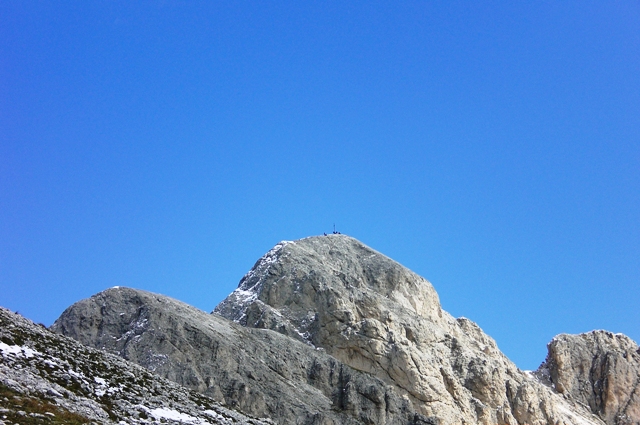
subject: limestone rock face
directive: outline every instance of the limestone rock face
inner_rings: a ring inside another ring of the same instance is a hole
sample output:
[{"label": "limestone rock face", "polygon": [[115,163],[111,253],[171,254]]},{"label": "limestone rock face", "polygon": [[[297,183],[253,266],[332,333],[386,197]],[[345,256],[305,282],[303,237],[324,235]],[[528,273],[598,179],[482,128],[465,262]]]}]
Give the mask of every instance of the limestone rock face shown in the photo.
[{"label": "limestone rock face", "polygon": [[218,315],[212,315],[168,297],[143,291],[120,287],[109,289],[70,306],[52,326],[52,330],[72,337],[87,345],[103,349],[137,363],[161,376],[203,393],[230,407],[239,409],[253,416],[271,418],[280,424],[409,424],[417,416],[410,404],[381,380],[346,366],[321,350],[269,330],[245,328]]},{"label": "limestone rock face", "polygon": [[582,400],[559,393],[534,374],[522,372],[500,352],[494,341],[469,319],[453,317],[442,310],[435,290],[428,281],[356,240],[342,235],[330,235],[280,243],[262,257],[241,281],[238,288],[209,315],[168,297],[125,288],[114,288],[77,303],[66,310],[51,328],[93,347],[101,348],[136,362],[162,376],[206,394],[223,403],[258,417],[267,417],[281,424],[502,424],[581,424],[605,424]]},{"label": "limestone rock face", "polygon": [[4,308],[0,309],[0,424],[85,423],[110,425],[123,424],[139,425],[163,423],[167,424],[234,425],[265,425],[274,423],[247,417],[239,412],[222,407],[210,398],[152,374],[138,365],[113,355],[83,345],[72,339],[54,333]]},{"label": "limestone rock face", "polygon": [[500,352],[494,341],[473,322],[465,318],[455,319],[442,310],[435,290],[429,282],[399,264],[350,237],[339,235],[330,235],[279,244],[265,255],[241,281],[239,287],[216,308],[214,312],[248,327],[271,329],[325,350],[346,365],[381,379],[407,400],[419,414],[443,424],[477,423],[486,424],[538,424],[598,421],[585,408],[570,405],[531,376],[522,372]]},{"label": "limestone rock face", "polygon": [[636,343],[624,335],[603,331],[592,331],[592,332],[576,335],[563,334],[556,337],[548,344],[548,357],[535,374],[546,377],[558,392],[588,406],[609,425],[617,425],[640,424],[640,349]]}]

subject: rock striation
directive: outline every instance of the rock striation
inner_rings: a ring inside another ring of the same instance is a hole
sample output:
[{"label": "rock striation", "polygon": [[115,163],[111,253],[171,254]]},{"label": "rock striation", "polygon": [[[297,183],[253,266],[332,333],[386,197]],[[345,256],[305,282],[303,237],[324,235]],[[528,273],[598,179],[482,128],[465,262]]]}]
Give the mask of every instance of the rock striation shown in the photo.
[{"label": "rock striation", "polygon": [[235,411],[223,407],[210,398],[161,378],[140,367],[121,358],[83,345],[72,339],[54,333],[4,308],[0,308],[0,423],[33,424],[153,424],[161,422],[167,424],[220,425],[266,425],[272,421],[253,419]]},{"label": "rock striation", "polygon": [[409,403],[381,380],[342,364],[324,351],[270,330],[247,328],[217,315],[210,314],[168,297],[143,291],[120,287],[106,290],[67,309],[53,325],[51,330],[73,337],[84,344],[102,349],[142,365],[154,373],[209,396],[226,405],[259,417],[267,417],[283,424],[348,424],[371,423],[406,424],[414,420],[415,414]]},{"label": "rock striation", "polygon": [[594,331],[578,335],[559,334],[548,345],[548,356],[535,374],[546,380],[561,394],[587,406],[609,425],[640,424],[640,349],[636,343],[624,335],[603,331]]},{"label": "rock striation", "polygon": [[[551,361],[548,376],[520,371],[476,324],[466,318],[454,318],[441,308],[436,291],[428,281],[394,261],[346,235],[330,235],[279,243],[256,263],[230,295],[210,315],[171,298],[127,288],[113,288],[70,306],[52,326],[53,330],[138,363],[156,373],[254,416],[270,418],[280,424],[512,424],[604,424],[608,417],[581,398],[554,388]],[[634,425],[640,420],[633,409],[624,412]]]},{"label": "rock striation", "polygon": [[407,400],[420,416],[442,424],[479,423],[484,424],[532,424],[598,422],[591,412],[576,403],[572,404],[519,369],[501,353],[494,341],[473,322],[464,318],[455,319],[442,310],[436,291],[429,282],[396,262],[348,236],[332,235],[279,244],[266,254],[241,281],[238,288],[215,309],[216,313],[249,327],[271,329],[325,350],[344,364],[375,376],[394,388],[395,392]]}]

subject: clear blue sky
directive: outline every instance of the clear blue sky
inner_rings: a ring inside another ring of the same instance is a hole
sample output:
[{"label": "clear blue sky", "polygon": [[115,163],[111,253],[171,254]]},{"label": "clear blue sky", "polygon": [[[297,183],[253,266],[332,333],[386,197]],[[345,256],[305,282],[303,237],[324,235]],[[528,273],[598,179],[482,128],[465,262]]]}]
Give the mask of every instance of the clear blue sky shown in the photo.
[{"label": "clear blue sky", "polygon": [[522,369],[535,369],[546,355],[546,344],[556,333],[577,333],[602,328],[640,339],[640,9],[639,1],[493,2],[356,2],[12,1],[0,0],[0,304],[49,326],[69,304],[117,284],[166,294],[209,311],[231,291],[256,260],[277,242],[330,232],[333,225],[431,280],[447,312],[475,320]]}]

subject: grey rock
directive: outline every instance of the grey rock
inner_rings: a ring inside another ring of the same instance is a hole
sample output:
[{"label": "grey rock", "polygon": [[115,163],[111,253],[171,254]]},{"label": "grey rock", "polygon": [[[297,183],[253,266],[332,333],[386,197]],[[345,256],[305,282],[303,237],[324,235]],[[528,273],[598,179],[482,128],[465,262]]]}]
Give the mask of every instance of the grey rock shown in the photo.
[{"label": "grey rock", "polygon": [[562,334],[555,337],[548,345],[548,354],[545,361],[535,373],[560,393],[587,406],[609,425],[640,425],[640,349],[636,343],[624,335],[603,331],[593,331],[588,333],[573,335]]},{"label": "grey rock", "polygon": [[415,410],[420,421],[436,421],[441,424],[478,423],[486,424],[507,423],[543,424],[561,422],[599,423],[587,408],[567,401],[543,385],[533,376],[521,371],[501,353],[494,341],[473,322],[465,318],[456,319],[442,310],[436,291],[428,281],[392,260],[348,236],[332,235],[280,243],[259,260],[233,293],[216,308],[214,312],[248,327],[267,328],[323,349],[344,364],[377,377],[387,384]]},{"label": "grey rock", "polygon": [[342,364],[324,351],[270,330],[246,328],[218,315],[212,315],[168,297],[128,288],[112,288],[75,304],[64,312],[50,329],[70,336],[87,345],[97,347],[135,362],[163,377],[203,393],[228,406],[237,408],[254,416],[273,418],[277,423],[315,424],[347,424],[370,423],[406,424],[415,414],[408,403],[381,380]]},{"label": "grey rock", "polygon": [[[64,423],[70,413],[78,423],[121,424],[149,424],[161,422],[169,424],[219,425],[266,425],[273,422],[266,420],[258,420],[222,406],[210,398],[153,374],[138,365],[111,354],[85,346],[70,338],[53,333],[6,309],[0,307],[0,391],[11,396],[0,399],[3,415],[15,423],[24,423],[16,416],[28,416],[45,420],[49,417],[59,417],[57,423]],[[37,411],[25,412],[27,408]]]},{"label": "grey rock", "polygon": [[88,345],[103,349],[133,361],[154,372],[254,416],[268,417],[281,424],[503,424],[604,424],[582,401],[560,394],[534,374],[521,371],[501,353],[494,341],[469,319],[452,317],[441,308],[435,289],[427,280],[352,238],[340,234],[280,243],[262,257],[241,281],[238,288],[209,315],[168,297],[125,288],[114,288],[72,305],[51,328]]}]

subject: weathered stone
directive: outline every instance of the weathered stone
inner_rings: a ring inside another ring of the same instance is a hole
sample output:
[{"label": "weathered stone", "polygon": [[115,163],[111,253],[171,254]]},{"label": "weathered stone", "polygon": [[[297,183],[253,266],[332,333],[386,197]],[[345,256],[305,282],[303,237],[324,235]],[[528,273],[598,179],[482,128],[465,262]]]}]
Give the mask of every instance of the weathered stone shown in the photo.
[{"label": "weathered stone", "polygon": [[168,424],[266,425],[272,421],[254,419],[221,406],[210,398],[152,374],[138,365],[113,355],[83,345],[72,339],[54,333],[4,308],[0,308],[0,388],[4,396],[0,399],[0,423],[50,423],[54,417],[56,423],[66,423],[69,419],[76,423],[109,424],[155,424],[159,422]]},{"label": "weathered stone", "polygon": [[279,423],[320,424],[406,424],[415,413],[404,399],[398,396],[383,381],[342,364],[322,350],[272,331],[245,328],[218,315],[211,315],[168,297],[128,288],[112,288],[73,305],[52,325],[52,330],[68,335],[89,346],[98,347],[137,363],[161,376],[203,393],[228,406],[239,409],[254,416],[272,418]]},{"label": "weathered stone", "polygon": [[51,329],[73,337],[86,344],[121,355],[179,383],[255,416],[268,417],[281,424],[505,424],[604,424],[581,400],[561,395],[537,376],[521,371],[501,353],[494,341],[469,319],[454,318],[442,310],[435,290],[428,281],[352,238],[340,234],[280,243],[262,257],[241,281],[238,288],[210,315],[167,297],[124,288],[114,288],[77,303],[65,311]]},{"label": "weathered stone", "polygon": [[548,345],[548,355],[546,360],[535,373],[545,379],[559,392],[589,407],[609,425],[621,425],[640,424],[640,349],[636,343],[624,335],[603,331],[594,331],[574,336],[563,334],[555,337]]},{"label": "weathered stone", "polygon": [[571,422],[564,409],[585,421],[595,420],[590,412],[579,406],[571,406],[530,375],[522,372],[500,352],[494,341],[473,322],[465,318],[455,319],[441,309],[436,291],[429,282],[399,264],[350,237],[339,234],[280,243],[265,255],[241,281],[239,287],[216,308],[215,312],[249,327],[271,329],[325,350],[346,365],[377,377],[386,383],[405,399],[421,418],[437,418],[439,424],[480,423],[486,424],[507,423],[547,423],[551,420]]}]

